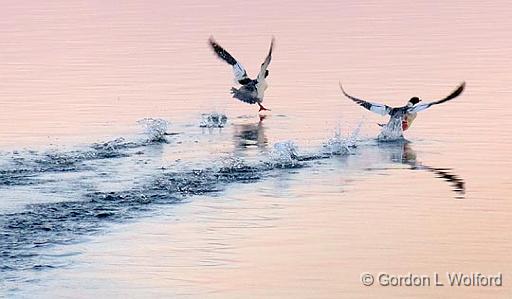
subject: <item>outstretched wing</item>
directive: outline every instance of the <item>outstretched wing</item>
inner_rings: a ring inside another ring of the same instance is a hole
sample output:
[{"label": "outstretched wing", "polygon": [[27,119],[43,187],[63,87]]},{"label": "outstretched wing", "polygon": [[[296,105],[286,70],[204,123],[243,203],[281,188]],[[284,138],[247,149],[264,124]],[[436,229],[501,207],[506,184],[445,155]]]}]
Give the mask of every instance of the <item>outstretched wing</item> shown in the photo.
[{"label": "outstretched wing", "polygon": [[232,66],[235,80],[242,84],[250,80],[247,75],[247,73],[243,66],[230,54],[224,49],[210,36],[209,43],[214,51],[218,56],[218,57],[222,59]]},{"label": "outstretched wing", "polygon": [[368,110],[373,112],[384,116],[385,115],[390,113],[392,109],[392,108],[386,105],[375,103],[368,102],[354,97],[346,93],[343,88],[341,82],[339,82],[339,84],[340,88],[344,95],[361,106],[367,109]]},{"label": "outstretched wing", "polygon": [[434,105],[443,103],[455,98],[460,95],[463,91],[465,87],[465,83],[464,81],[461,85],[448,96],[440,100],[432,102],[426,103],[421,103],[414,106],[409,109],[408,110],[409,113],[416,113],[424,110]]},{"label": "outstretched wing", "polygon": [[270,47],[269,52],[266,58],[262,64],[261,67],[260,71],[257,77],[258,80],[264,79],[265,77],[266,71],[271,61],[271,57],[273,49],[273,47],[275,39],[273,38],[272,38]]}]

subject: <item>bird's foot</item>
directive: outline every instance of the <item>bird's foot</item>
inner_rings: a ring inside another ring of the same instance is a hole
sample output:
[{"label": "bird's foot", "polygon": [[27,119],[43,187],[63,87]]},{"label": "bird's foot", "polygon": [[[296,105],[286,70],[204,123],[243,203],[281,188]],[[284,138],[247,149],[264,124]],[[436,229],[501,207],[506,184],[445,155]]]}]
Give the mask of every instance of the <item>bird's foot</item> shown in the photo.
[{"label": "bird's foot", "polygon": [[266,108],[259,103],[258,102],[259,108],[259,112],[264,111],[271,111],[271,110]]}]

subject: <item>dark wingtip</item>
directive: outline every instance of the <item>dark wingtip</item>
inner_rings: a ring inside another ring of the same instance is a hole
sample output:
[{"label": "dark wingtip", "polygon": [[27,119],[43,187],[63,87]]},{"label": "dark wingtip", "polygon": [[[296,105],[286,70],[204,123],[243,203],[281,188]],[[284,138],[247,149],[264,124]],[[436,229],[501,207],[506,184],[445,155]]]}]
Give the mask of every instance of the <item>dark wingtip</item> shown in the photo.
[{"label": "dark wingtip", "polygon": [[462,90],[460,91],[463,91],[465,89],[466,83],[464,80],[460,85],[459,89],[460,87]]},{"label": "dark wingtip", "polygon": [[343,88],[341,81],[339,81],[339,85],[340,89],[342,92],[342,93],[346,95],[346,93],[344,89]]},{"label": "dark wingtip", "polygon": [[210,45],[214,45],[217,44],[213,37],[213,35],[210,35],[208,39],[208,41]]},{"label": "dark wingtip", "polygon": [[433,103],[431,104],[438,104],[443,103],[450,100],[455,98],[459,96],[464,90],[465,86],[465,82],[463,81],[452,93],[443,99]]},{"label": "dark wingtip", "polygon": [[453,91],[452,97],[456,97],[460,95],[464,91],[466,83],[464,80],[454,92]]}]

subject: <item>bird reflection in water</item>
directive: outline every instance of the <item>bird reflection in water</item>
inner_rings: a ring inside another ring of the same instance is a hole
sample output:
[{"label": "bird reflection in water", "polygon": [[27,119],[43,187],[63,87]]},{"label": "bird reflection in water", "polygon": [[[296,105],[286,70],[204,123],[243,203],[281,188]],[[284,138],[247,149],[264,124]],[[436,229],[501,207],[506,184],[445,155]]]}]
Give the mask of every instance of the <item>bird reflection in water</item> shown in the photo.
[{"label": "bird reflection in water", "polygon": [[234,137],[235,147],[238,149],[245,149],[249,148],[254,147],[261,149],[265,149],[268,144],[268,140],[265,134],[265,128],[261,116],[260,121],[256,123],[234,124]]},{"label": "bird reflection in water", "polygon": [[417,160],[417,155],[407,140],[402,142],[397,142],[382,144],[378,147],[383,147],[390,150],[391,154],[391,161],[407,165],[408,165],[410,170],[422,170],[434,173],[437,177],[442,179],[450,184],[454,193],[456,194],[455,198],[459,199],[463,199],[465,194],[465,181],[457,175],[453,173],[451,168],[444,168],[432,167],[424,164]]}]

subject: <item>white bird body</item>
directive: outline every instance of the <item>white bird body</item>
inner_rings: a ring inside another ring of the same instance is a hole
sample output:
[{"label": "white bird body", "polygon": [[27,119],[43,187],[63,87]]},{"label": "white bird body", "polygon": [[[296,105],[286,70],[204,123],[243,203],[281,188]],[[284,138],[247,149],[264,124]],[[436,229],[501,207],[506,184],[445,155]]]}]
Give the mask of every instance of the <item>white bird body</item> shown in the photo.
[{"label": "white bird body", "polygon": [[340,82],[340,88],[344,95],[361,106],[368,110],[383,116],[389,115],[390,119],[387,125],[380,125],[386,128],[397,128],[401,123],[401,131],[405,131],[409,128],[416,117],[418,112],[425,110],[432,106],[446,102],[460,95],[463,91],[465,87],[464,81],[459,87],[446,97],[440,100],[424,103],[419,103],[422,101],[417,97],[412,97],[405,106],[395,108],[382,104],[366,101],[352,96],[346,93]]},{"label": "white bird body", "polygon": [[265,78],[262,79],[257,81],[259,82],[256,85],[257,94],[257,98],[261,101],[258,102],[261,103],[263,102],[264,94],[268,87],[268,84]]}]

